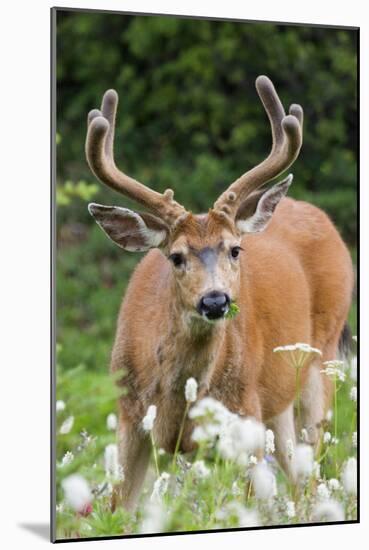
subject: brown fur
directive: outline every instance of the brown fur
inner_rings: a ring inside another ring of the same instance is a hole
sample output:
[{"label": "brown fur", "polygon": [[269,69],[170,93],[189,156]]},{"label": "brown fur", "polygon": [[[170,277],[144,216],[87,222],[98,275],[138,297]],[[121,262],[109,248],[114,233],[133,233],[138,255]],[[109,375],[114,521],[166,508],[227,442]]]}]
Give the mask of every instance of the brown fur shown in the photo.
[{"label": "brown fur", "polygon": [[[142,433],[141,422],[150,404],[156,404],[158,413],[154,428],[154,435],[157,445],[173,452],[185,406],[184,389],[186,380],[193,375],[200,384],[200,396],[208,394],[220,400],[232,411],[241,415],[250,415],[266,423],[271,422],[294,402],[296,389],[294,370],[286,365],[280,355],[273,353],[273,347],[299,342],[306,342],[322,350],[324,360],[335,359],[340,335],[349,310],[353,281],[353,271],[349,253],[329,218],[319,209],[307,203],[286,198],[280,202],[269,225],[264,232],[240,237],[232,225],[212,210],[205,216],[187,216],[171,237],[165,254],[183,249],[194,270],[191,277],[178,273],[161,251],[154,249],[145,256],[133,274],[120,312],[115,343],[112,356],[112,372],[125,371],[120,383],[128,387],[128,395],[120,399],[120,457],[127,477],[121,488],[120,496],[126,508],[133,508],[137,500],[148,459],[147,437]],[[196,303],[209,281],[194,252],[206,246],[216,247],[220,240],[232,245],[240,243],[243,249],[237,266],[232,264],[225,253],[219,253],[216,276],[239,306],[241,312],[232,320],[223,320],[210,324],[192,314]],[[191,426],[186,426],[182,450],[191,450]],[[324,383],[326,398],[323,408],[328,406],[331,389],[325,378]],[[309,368],[320,368],[320,364],[304,366],[302,379],[304,387]]]}]

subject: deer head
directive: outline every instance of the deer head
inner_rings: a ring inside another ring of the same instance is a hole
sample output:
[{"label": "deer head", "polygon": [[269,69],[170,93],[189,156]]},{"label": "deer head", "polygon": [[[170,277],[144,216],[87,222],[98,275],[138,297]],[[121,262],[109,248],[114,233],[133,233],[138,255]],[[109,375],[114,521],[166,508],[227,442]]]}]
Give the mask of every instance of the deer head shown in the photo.
[{"label": "deer head", "polygon": [[292,174],[281,182],[269,187],[264,186],[289,167],[297,157],[302,143],[303,110],[298,104],[291,105],[287,116],[271,81],[265,76],[259,76],[256,81],[256,87],[270,121],[272,136],[272,148],[268,157],[232,183],[218,199],[206,215],[194,215],[174,200],[174,193],[170,188],[162,194],[148,188],[119,170],[115,165],[113,151],[114,130],[118,96],[114,90],[107,91],[103,98],[101,109],[89,112],[86,145],[87,161],[92,171],[103,183],[143,205],[149,212],[137,212],[117,206],[104,206],[93,203],[89,205],[89,211],[106,234],[118,245],[128,251],[145,251],[151,248],[161,248],[170,263],[178,297],[184,310],[192,316],[199,316],[208,321],[213,321],[224,317],[231,301],[237,298],[239,282],[239,257],[242,250],[241,239],[244,234],[263,231],[269,222],[278,203],[285,196],[292,181]]}]

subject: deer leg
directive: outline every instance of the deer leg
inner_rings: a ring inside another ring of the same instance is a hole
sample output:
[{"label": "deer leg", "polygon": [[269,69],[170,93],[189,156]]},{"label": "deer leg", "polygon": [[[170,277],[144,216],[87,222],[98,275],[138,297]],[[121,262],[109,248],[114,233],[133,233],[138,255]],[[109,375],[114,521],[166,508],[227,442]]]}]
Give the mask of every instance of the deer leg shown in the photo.
[{"label": "deer leg", "polygon": [[[284,471],[289,480],[294,484],[296,481],[296,472],[293,451],[296,445],[293,404],[290,404],[285,410],[268,421],[268,427],[273,430],[275,438],[275,454],[278,462]],[[289,449],[291,445],[293,449]]]},{"label": "deer leg", "polygon": [[138,429],[125,422],[121,422],[118,431],[118,438],[119,460],[123,470],[124,478],[122,482],[115,488],[113,498],[113,507],[115,508],[117,504],[120,504],[129,511],[134,511],[137,505],[141,490],[146,474],[150,456],[151,448],[150,440],[145,434],[141,434]]},{"label": "deer leg", "polygon": [[310,367],[306,383],[302,391],[301,396],[303,424],[307,431],[308,435],[308,442],[317,448],[321,433],[321,425],[331,401],[333,392],[332,381],[324,374],[320,372],[323,362],[329,360],[336,358],[338,353],[338,334],[330,343],[323,348],[323,355],[321,359],[314,362]]},{"label": "deer leg", "polygon": [[312,364],[307,375],[307,379],[301,394],[302,416],[302,423],[307,432],[308,440],[307,442],[315,446],[318,444],[320,433],[321,424],[324,418],[326,400],[324,382],[322,373],[320,373],[321,365],[320,361]]}]

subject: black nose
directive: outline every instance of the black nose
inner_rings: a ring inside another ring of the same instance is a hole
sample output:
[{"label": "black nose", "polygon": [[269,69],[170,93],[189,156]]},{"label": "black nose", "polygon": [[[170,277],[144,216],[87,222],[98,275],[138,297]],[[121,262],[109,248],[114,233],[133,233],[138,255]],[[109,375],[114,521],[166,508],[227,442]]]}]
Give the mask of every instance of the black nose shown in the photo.
[{"label": "black nose", "polygon": [[230,299],[228,295],[222,292],[216,291],[212,291],[201,298],[197,307],[198,311],[201,315],[205,315],[208,319],[213,320],[223,317],[227,310],[230,303]]}]

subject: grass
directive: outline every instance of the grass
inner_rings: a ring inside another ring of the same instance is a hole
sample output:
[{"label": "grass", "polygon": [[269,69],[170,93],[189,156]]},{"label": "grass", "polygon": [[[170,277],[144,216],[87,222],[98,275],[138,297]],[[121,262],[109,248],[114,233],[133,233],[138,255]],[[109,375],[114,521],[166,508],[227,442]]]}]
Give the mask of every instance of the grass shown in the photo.
[{"label": "grass", "polygon": [[[331,498],[342,504],[346,520],[356,519],[356,496],[347,494],[342,486],[341,479],[347,458],[356,456],[356,449],[353,445],[352,435],[356,428],[356,403],[350,399],[351,388],[357,383],[351,378],[348,364],[345,381],[340,384],[337,396],[337,444],[323,444],[316,460],[320,462],[320,476],[312,474],[302,482],[298,496],[293,498],[293,491],[271,453],[267,458],[268,467],[274,474],[277,484],[277,494],[265,500],[256,497],[253,491],[248,490],[253,465],[246,466],[223,456],[214,442],[201,443],[197,452],[187,456],[178,455],[174,466],[172,457],[158,449],[158,473],[170,472],[169,485],[161,498],[154,498],[154,503],[150,500],[158,475],[152,459],[137,513],[131,515],[121,508],[111,513],[111,490],[115,480],[105,472],[104,451],[107,446],[115,443],[115,432],[107,428],[107,416],[114,411],[117,394],[113,380],[105,374],[98,372],[89,372],[83,365],[66,371],[58,364],[57,398],[65,403],[65,409],[57,413],[58,430],[67,418],[73,416],[74,422],[70,432],[57,435],[57,539],[79,538],[161,531],[191,531],[256,525],[279,525],[309,523],[314,520],[314,511],[319,501],[317,494],[319,484],[329,485],[329,479],[339,479],[340,486],[337,491],[331,491]],[[87,482],[92,492],[92,509],[86,514],[77,513],[66,503],[62,487],[63,480],[76,473],[80,474]],[[335,415],[325,422],[324,430],[334,434]],[[74,457],[69,464],[62,465],[63,458],[69,450]],[[290,501],[294,502],[296,515],[291,517],[287,512]]]}]

